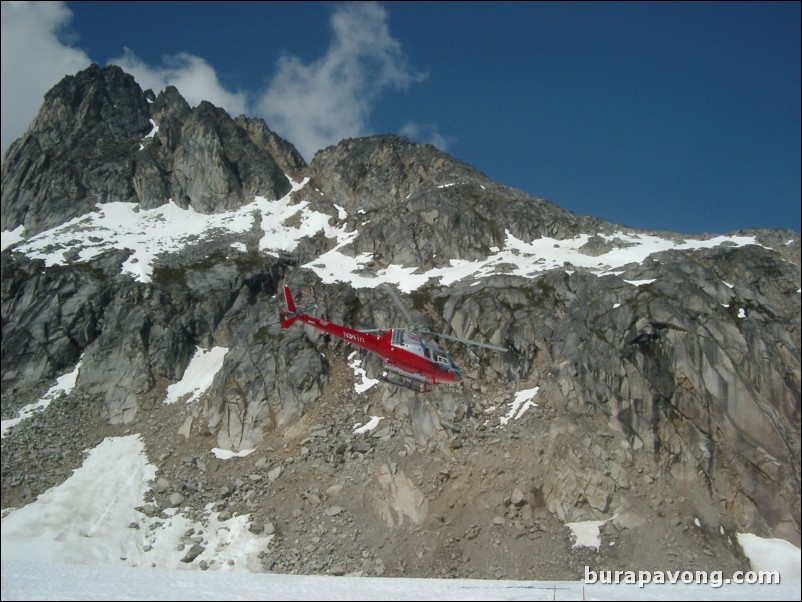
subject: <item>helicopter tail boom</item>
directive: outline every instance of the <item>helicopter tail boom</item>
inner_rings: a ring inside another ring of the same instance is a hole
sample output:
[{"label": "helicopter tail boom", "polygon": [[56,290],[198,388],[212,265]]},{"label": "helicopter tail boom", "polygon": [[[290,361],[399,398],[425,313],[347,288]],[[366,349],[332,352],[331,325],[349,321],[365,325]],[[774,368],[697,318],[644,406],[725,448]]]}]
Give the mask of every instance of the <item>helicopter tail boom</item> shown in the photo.
[{"label": "helicopter tail boom", "polygon": [[284,290],[285,299],[287,310],[287,312],[297,312],[296,306],[289,287],[285,285]]},{"label": "helicopter tail boom", "polygon": [[292,326],[301,314],[305,314],[312,313],[318,306],[313,306],[299,311],[297,309],[291,293],[289,287],[285,286],[284,289],[285,299],[287,310],[281,312],[282,322],[282,328],[286,329]]}]

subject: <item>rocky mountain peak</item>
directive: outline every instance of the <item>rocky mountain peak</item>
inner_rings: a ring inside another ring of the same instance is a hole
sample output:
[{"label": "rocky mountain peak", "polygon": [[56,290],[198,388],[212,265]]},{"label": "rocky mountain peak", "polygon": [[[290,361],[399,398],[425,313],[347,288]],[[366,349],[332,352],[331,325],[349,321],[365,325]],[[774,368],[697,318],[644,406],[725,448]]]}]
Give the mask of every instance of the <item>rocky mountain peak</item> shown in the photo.
[{"label": "rocky mountain peak", "polygon": [[93,65],[74,76],[66,77],[47,93],[42,107],[27,133],[10,147],[3,164],[2,229],[11,230],[22,224],[30,236],[92,211],[98,203],[120,202],[137,203],[147,210],[171,201],[183,208],[190,207],[203,214],[240,207],[257,195],[280,198],[291,189],[284,172],[295,174],[306,166],[296,149],[265,128],[233,119],[224,111],[205,101],[193,110],[175,87],[168,87],[155,98],[152,91],[143,92],[133,78],[114,65],[104,68]]},{"label": "rocky mountain peak", "polygon": [[365,210],[386,209],[405,200],[418,191],[467,182],[489,183],[489,179],[476,169],[452,157],[430,145],[411,142],[407,138],[390,135],[379,135],[347,140],[317,152],[310,167],[310,175],[320,182],[321,192],[332,197],[332,201],[350,210]]},{"label": "rocky mountain peak", "polygon": [[37,134],[37,140],[45,152],[56,146],[61,147],[88,146],[114,140],[132,138],[144,135],[150,129],[148,103],[139,86],[131,75],[125,73],[117,66],[102,68],[95,64],[73,76],[67,76],[45,95],[43,105],[31,127]]},{"label": "rocky mountain peak", "polygon": [[380,135],[346,140],[318,152],[309,167],[310,186],[300,196],[322,211],[334,204],[359,221],[359,233],[344,252],[354,256],[368,253],[381,265],[395,264],[407,267],[431,268],[443,265],[453,260],[478,260],[492,254],[491,249],[505,249],[509,235],[525,240],[543,237],[569,238],[586,231],[611,232],[612,225],[590,218],[578,217],[547,201],[498,184],[476,169],[427,144],[415,143],[405,138],[391,135]]}]

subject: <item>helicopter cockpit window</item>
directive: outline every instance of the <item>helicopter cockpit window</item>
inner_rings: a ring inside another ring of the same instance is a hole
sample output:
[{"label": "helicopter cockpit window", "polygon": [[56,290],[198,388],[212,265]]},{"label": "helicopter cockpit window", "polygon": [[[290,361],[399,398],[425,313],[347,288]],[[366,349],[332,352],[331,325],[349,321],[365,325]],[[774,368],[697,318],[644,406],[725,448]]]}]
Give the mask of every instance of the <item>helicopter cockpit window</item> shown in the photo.
[{"label": "helicopter cockpit window", "polygon": [[450,366],[450,363],[448,357],[442,354],[437,353],[436,356],[436,361],[440,364],[447,366]]}]

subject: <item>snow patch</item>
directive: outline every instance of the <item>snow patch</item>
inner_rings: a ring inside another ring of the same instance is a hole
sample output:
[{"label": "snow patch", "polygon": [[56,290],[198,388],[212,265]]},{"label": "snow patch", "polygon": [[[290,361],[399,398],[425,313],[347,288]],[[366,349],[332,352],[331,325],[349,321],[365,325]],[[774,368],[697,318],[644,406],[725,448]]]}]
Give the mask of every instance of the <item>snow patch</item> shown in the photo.
[{"label": "snow patch", "polygon": [[532,407],[536,407],[539,405],[531,401],[539,391],[539,385],[534,388],[517,392],[507,415],[500,418],[500,422],[502,426],[507,425],[511,419],[517,420],[523,415],[525,411]]},{"label": "snow patch", "polygon": [[367,377],[366,372],[361,366],[362,360],[354,358],[357,352],[355,351],[348,355],[348,360],[352,360],[349,366],[354,372],[355,376],[361,379],[360,382],[356,382],[354,385],[355,391],[359,394],[363,393],[375,385],[379,383],[379,379],[371,379]]},{"label": "snow patch", "polygon": [[354,434],[362,434],[369,431],[374,430],[378,425],[380,420],[385,417],[373,416],[368,422],[361,426],[357,423],[354,427]]},{"label": "snow patch", "polygon": [[198,347],[194,355],[184,373],[182,380],[168,387],[164,404],[172,404],[187,396],[186,403],[192,403],[198,400],[202,394],[210,388],[217,373],[222,367],[224,358],[229,349],[218,346],[208,351]]},{"label": "snow patch", "polygon": [[69,395],[76,383],[82,363],[83,358],[82,356],[71,373],[63,375],[57,379],[56,384],[51,387],[40,400],[34,403],[26,405],[19,410],[19,415],[15,418],[4,420],[0,424],[0,438],[4,438],[8,430],[39,411],[44,411],[53,401]]},{"label": "snow patch", "polygon": [[249,455],[255,451],[255,449],[246,449],[235,452],[231,450],[225,450],[218,448],[214,448],[210,451],[217,459],[225,460],[237,457],[244,457]]},{"label": "snow patch", "polygon": [[583,547],[594,548],[598,551],[601,544],[600,537],[600,529],[609,519],[595,521],[587,521],[568,523],[564,525],[571,530],[575,540],[573,546],[574,548]]}]

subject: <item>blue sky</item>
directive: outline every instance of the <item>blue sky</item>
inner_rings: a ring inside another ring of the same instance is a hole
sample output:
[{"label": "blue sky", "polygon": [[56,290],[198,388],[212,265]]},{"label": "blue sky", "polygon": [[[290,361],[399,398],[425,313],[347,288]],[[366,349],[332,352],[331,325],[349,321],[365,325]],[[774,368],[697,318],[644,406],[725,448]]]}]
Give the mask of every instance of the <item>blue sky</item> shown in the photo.
[{"label": "blue sky", "polygon": [[230,2],[123,2],[3,3],[3,150],[26,129],[45,92],[65,74],[73,74],[90,63],[122,65],[145,88],[175,84],[192,105],[205,98],[235,114],[261,117],[311,160],[316,150],[345,138],[388,132],[431,143],[503,184],[549,200],[565,209],[629,226],[692,233],[724,233],[751,227],[784,227],[800,231],[800,2],[618,3],[394,2],[390,3]]}]

